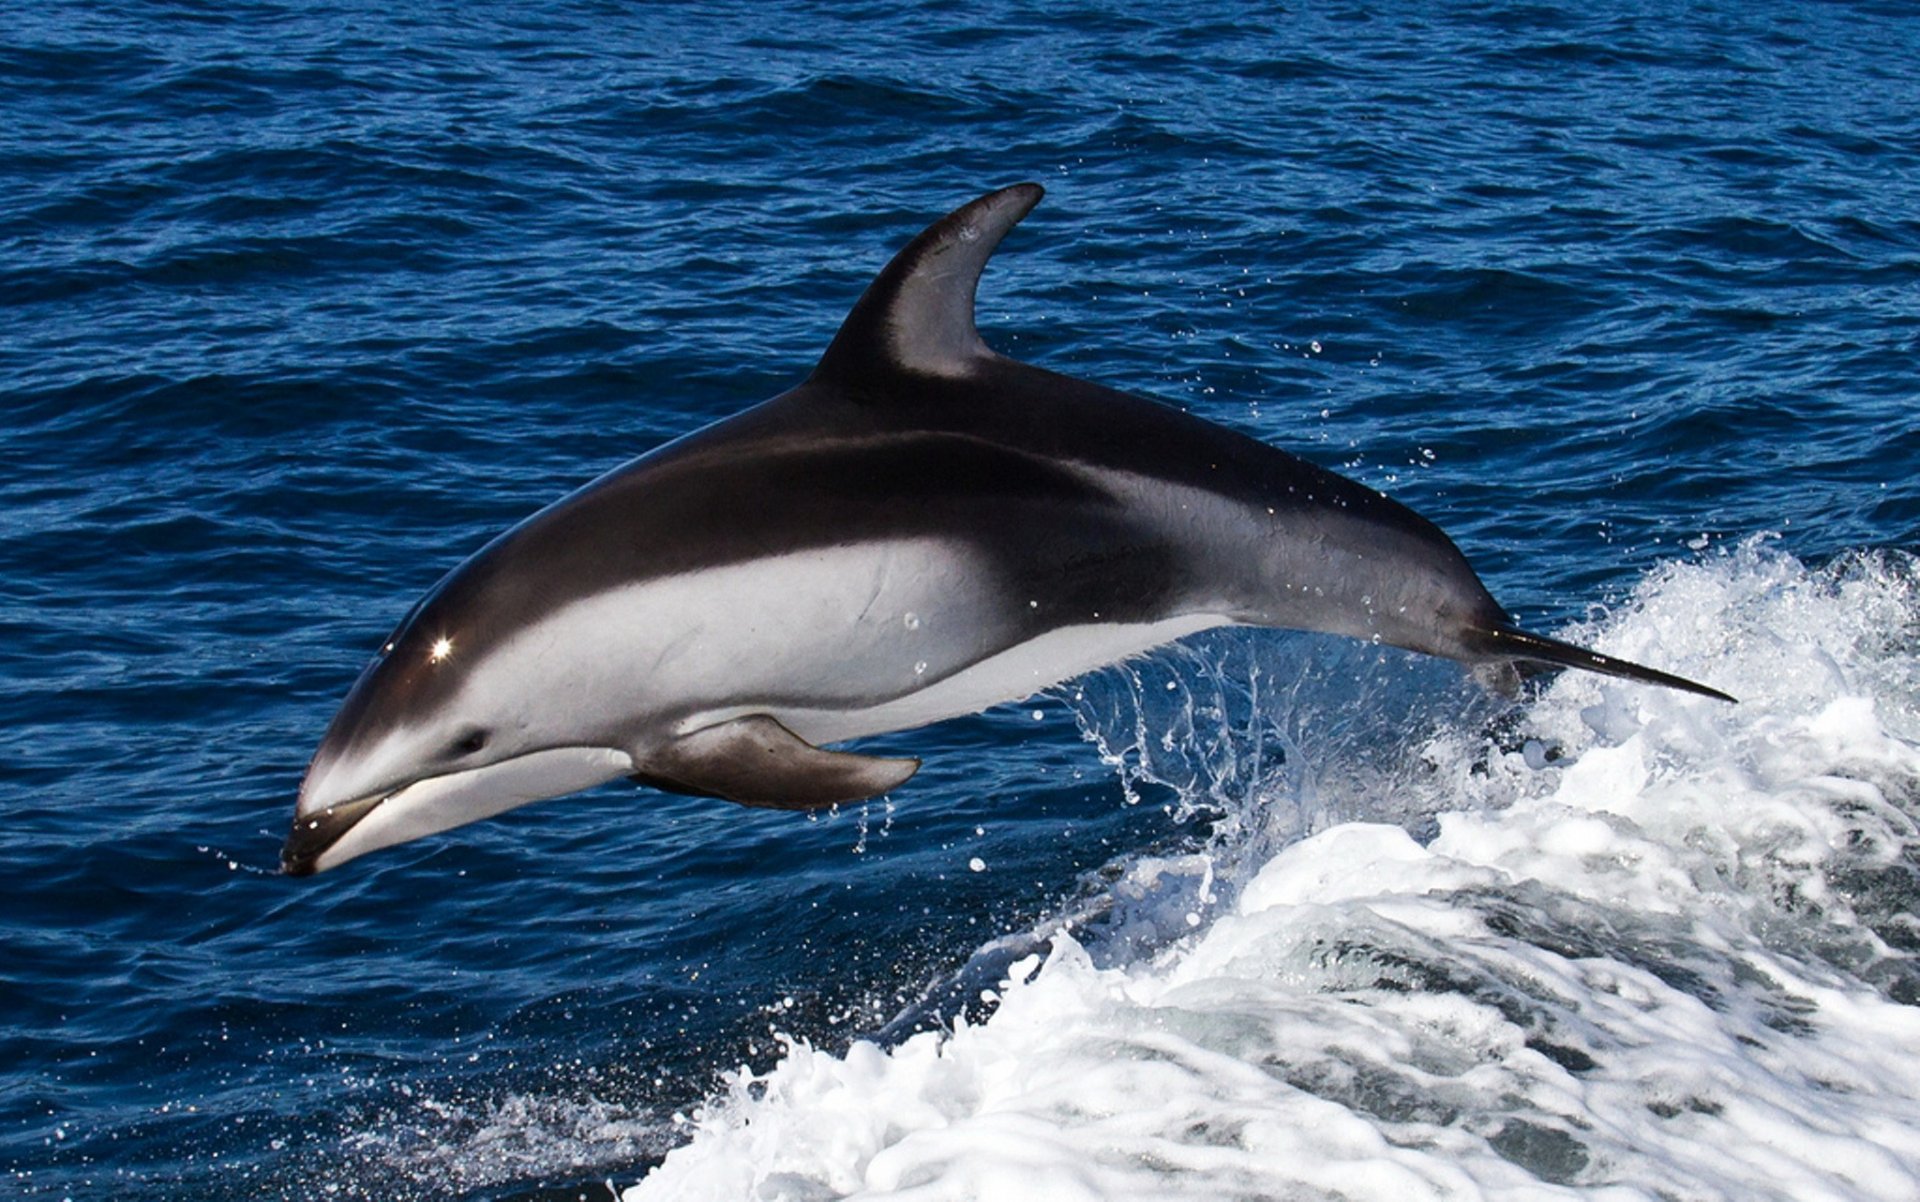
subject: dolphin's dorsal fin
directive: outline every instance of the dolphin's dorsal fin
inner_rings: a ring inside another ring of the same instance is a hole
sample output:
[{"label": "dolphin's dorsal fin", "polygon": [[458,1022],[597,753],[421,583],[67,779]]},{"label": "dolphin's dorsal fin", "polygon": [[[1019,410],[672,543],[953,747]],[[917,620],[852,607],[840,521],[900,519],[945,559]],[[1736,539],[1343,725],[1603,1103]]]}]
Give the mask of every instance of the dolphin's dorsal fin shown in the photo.
[{"label": "dolphin's dorsal fin", "polygon": [[866,289],[811,375],[817,382],[852,383],[889,371],[950,376],[964,374],[972,364],[990,353],[974,325],[974,295],[983,268],[1006,233],[1036,206],[1045,192],[1038,184],[1022,182],[982,196],[935,222],[903,248]]}]

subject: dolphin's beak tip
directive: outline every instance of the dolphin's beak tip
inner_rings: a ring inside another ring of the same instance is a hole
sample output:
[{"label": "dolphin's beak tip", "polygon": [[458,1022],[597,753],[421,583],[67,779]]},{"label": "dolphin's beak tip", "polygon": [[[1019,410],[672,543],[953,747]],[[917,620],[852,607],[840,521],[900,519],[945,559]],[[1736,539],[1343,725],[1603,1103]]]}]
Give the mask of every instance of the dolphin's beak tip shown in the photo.
[{"label": "dolphin's beak tip", "polygon": [[315,875],[319,870],[317,863],[322,848],[314,845],[310,839],[303,840],[301,827],[297,823],[281,848],[278,859],[278,875],[290,877],[305,877]]},{"label": "dolphin's beak tip", "polygon": [[305,878],[322,871],[321,860],[366,814],[379,804],[383,795],[374,795],[352,802],[327,807],[317,813],[297,815],[280,854],[280,875]]}]

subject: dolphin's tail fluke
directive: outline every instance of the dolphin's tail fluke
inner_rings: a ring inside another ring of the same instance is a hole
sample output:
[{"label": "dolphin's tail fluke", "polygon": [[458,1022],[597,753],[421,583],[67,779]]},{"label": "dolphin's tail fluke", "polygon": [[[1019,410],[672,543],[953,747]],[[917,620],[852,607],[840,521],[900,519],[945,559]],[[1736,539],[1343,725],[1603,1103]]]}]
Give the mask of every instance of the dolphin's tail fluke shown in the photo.
[{"label": "dolphin's tail fluke", "polygon": [[1482,651],[1497,663],[1518,661],[1522,664],[1535,664],[1583,670],[1684,691],[1730,703],[1736,703],[1737,699],[1721,691],[1678,676],[1605,655],[1567,643],[1504,626],[1482,632]]}]

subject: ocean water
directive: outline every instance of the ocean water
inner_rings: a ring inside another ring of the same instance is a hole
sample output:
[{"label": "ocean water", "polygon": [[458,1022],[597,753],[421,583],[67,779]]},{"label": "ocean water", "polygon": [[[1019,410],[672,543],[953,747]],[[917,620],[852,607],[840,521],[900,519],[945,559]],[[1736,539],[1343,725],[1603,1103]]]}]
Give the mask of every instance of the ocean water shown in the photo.
[{"label": "ocean water", "polygon": [[[1920,13],[1899,4],[846,5],[98,3],[0,12],[0,1178],[18,1198],[407,1199],[1920,1198],[1920,82]],[[1439,522],[1524,622],[1728,689],[1738,707],[1569,675],[1510,701],[1482,694],[1451,665],[1311,635],[1220,631],[983,715],[872,742],[928,765],[893,797],[810,819],[608,785],[294,881],[273,871],[303,764],[356,672],[423,590],[496,531],[634,454],[775,393],[804,374],[874,270],[925,222],[989,188],[1028,178],[1050,191],[987,271],[980,326],[1007,353],[1183,407],[1381,487]]]}]

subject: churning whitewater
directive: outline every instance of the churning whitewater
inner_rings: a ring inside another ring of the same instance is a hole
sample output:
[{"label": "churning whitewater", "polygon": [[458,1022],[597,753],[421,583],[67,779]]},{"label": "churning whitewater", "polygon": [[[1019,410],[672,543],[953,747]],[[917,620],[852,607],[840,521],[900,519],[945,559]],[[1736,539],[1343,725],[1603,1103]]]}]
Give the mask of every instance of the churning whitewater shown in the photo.
[{"label": "churning whitewater", "polygon": [[[1218,915],[1138,960],[1112,954],[1111,933],[1052,930],[1050,948],[1013,963],[989,1017],[834,1056],[795,1042],[770,1073],[737,1075],[729,1093],[693,1118],[692,1140],[625,1194],[626,1202],[673,1198],[1111,1200],[1321,1198],[1891,1199],[1920,1197],[1919,891],[1920,579],[1909,556],[1856,556],[1811,569],[1758,543],[1657,570],[1620,611],[1567,635],[1616,655],[1714,671],[1745,703],[1737,710],[1572,674],[1490,727],[1456,719],[1440,693],[1397,763],[1344,779],[1335,770],[1349,747],[1289,745],[1328,772],[1299,802],[1323,816],[1313,834],[1289,844],[1261,779],[1187,781],[1188,793],[1240,799],[1210,845],[1191,856],[1133,864],[1112,894],[1168,930]],[[1085,707],[1090,733],[1148,777],[1177,745],[1131,746],[1121,707]],[[1150,707],[1161,685],[1120,669],[1096,685]],[[1225,712],[1186,671],[1179,703],[1201,727]],[[1297,693],[1252,714],[1254,723],[1288,721]],[[1339,821],[1342,810],[1409,816],[1406,825]],[[1269,835],[1282,850],[1248,856]]]}]

